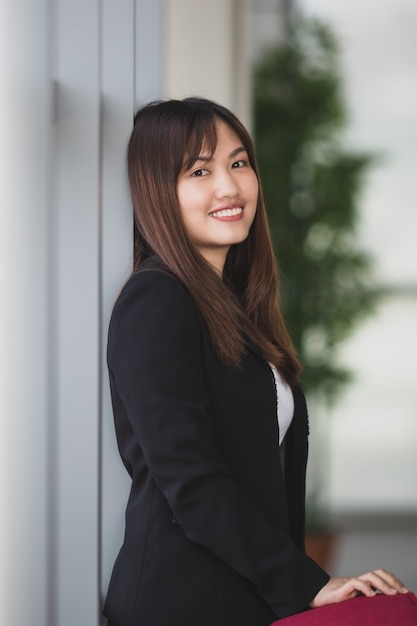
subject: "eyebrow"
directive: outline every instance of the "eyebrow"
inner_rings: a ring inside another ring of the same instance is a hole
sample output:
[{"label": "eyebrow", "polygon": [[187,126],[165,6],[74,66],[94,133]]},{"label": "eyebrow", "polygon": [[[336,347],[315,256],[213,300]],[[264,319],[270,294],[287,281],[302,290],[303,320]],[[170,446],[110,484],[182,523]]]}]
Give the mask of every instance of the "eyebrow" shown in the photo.
[{"label": "eyebrow", "polygon": [[[239,154],[243,152],[247,152],[246,148],[242,145],[243,146],[239,146],[232,151],[229,155],[229,158],[233,158],[237,156]],[[196,160],[197,163],[197,161],[201,161],[206,163],[211,161],[213,157],[211,156],[207,156],[199,155]]]},{"label": "eyebrow", "polygon": [[246,148],[243,145],[238,147],[234,150],[232,152],[230,155],[231,158],[233,158],[235,157],[242,152],[247,152]]}]

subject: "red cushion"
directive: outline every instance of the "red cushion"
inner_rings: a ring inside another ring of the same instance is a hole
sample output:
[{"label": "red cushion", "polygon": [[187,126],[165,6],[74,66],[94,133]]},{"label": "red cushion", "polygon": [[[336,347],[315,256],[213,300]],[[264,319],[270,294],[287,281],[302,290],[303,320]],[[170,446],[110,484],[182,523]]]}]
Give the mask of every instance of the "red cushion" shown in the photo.
[{"label": "red cushion", "polygon": [[309,610],[275,622],[270,626],[417,626],[417,598],[412,592],[391,596],[380,594],[371,598],[362,596],[340,603]]}]

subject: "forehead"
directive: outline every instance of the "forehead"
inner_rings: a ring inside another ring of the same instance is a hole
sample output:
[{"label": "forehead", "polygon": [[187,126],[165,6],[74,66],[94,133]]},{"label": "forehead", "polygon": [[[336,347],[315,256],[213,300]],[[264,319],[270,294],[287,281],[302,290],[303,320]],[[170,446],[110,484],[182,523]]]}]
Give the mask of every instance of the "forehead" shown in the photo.
[{"label": "forehead", "polygon": [[219,143],[224,144],[242,145],[243,143],[241,139],[232,127],[228,124],[222,120],[218,119],[215,124],[217,141],[216,147],[218,147]]},{"label": "forehead", "polygon": [[243,144],[243,142],[236,132],[227,122],[220,118],[216,117],[214,119],[206,120],[201,124],[197,124],[192,128],[188,138],[185,154],[185,166],[191,166],[202,154],[206,157],[212,157],[216,151],[219,144]]}]

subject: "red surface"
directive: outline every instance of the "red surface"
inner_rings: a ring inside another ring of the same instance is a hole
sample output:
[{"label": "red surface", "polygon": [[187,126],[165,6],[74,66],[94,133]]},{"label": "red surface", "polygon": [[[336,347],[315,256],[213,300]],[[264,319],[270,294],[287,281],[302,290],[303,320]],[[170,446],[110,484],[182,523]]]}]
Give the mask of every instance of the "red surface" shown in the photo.
[{"label": "red surface", "polygon": [[417,598],[412,592],[395,596],[378,595],[372,598],[362,596],[345,602],[309,610],[275,622],[270,626],[417,626]]}]

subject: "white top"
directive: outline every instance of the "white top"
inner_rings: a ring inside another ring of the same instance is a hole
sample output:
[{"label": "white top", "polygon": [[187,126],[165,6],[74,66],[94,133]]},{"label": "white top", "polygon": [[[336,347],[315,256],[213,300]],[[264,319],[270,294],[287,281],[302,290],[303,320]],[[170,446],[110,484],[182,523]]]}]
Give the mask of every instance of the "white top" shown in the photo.
[{"label": "white top", "polygon": [[281,445],[287,432],[293,418],[294,412],[294,398],[290,386],[283,380],[275,367],[271,364],[269,364],[273,373],[275,381],[277,397],[277,415],[279,431],[279,445]]}]

